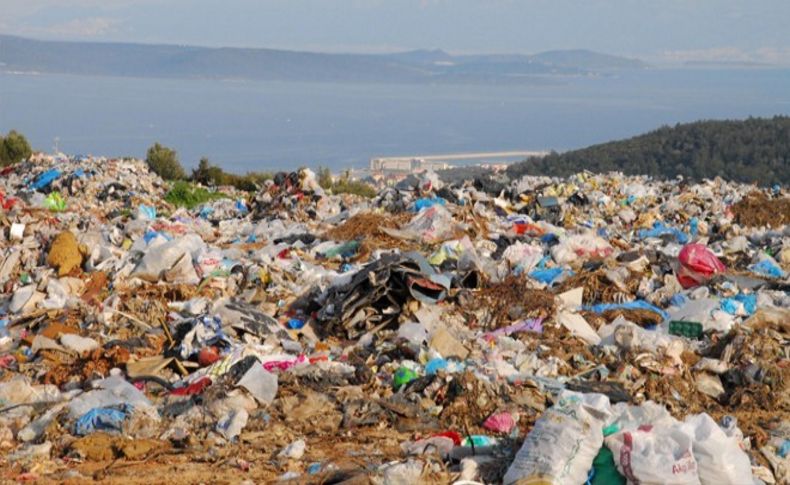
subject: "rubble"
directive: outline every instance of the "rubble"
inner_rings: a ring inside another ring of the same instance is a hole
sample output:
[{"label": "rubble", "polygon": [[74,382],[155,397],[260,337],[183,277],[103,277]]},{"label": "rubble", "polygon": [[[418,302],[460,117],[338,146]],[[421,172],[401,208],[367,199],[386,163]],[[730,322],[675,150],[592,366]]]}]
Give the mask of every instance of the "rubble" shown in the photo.
[{"label": "rubble", "polygon": [[207,482],[219,476],[230,481],[321,483],[512,483],[531,480],[543,483],[786,483],[790,434],[790,242],[785,189],[763,190],[718,179],[690,185],[646,178],[582,173],[565,179],[534,177],[493,184],[483,180],[446,184],[429,172],[415,186],[383,187],[374,199],[324,193],[310,170],[279,174],[253,194],[230,189],[191,209],[174,206],[165,197],[171,187],[136,160],[40,156],[2,171],[0,189],[5,204],[0,223],[0,458],[3,480],[78,480]]}]

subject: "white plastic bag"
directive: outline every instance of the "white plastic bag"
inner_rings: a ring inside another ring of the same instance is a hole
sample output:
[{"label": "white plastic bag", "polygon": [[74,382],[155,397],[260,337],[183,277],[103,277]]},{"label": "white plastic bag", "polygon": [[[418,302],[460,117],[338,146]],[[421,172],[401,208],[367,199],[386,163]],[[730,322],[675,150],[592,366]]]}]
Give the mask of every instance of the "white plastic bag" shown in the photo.
[{"label": "white plastic bag", "polygon": [[679,424],[669,425],[664,422],[656,426],[648,424],[642,425],[635,429],[626,428],[605,438],[605,444],[612,451],[617,469],[631,484],[650,485],[699,485],[698,466],[692,450],[692,438]]},{"label": "white plastic bag", "polygon": [[162,279],[175,283],[192,284],[198,284],[200,280],[195,271],[192,261],[205,250],[205,244],[199,236],[194,234],[190,234],[183,237],[147,248],[144,256],[131,275],[149,282],[156,282]]},{"label": "white plastic bag", "polygon": [[608,397],[597,393],[583,394],[564,390],[560,395],[557,403],[544,413],[530,432],[502,480],[504,484],[511,484],[519,481],[529,483],[553,484],[560,485],[585,483],[594,459],[603,444],[603,435],[602,431],[605,421],[609,418],[610,406]]},{"label": "white plastic bag", "polygon": [[508,261],[512,267],[517,267],[523,272],[527,273],[534,269],[544,256],[542,247],[527,244],[517,241],[503,251],[502,259]]},{"label": "white plastic bag", "polygon": [[556,245],[552,248],[552,256],[557,263],[562,265],[571,264],[578,261],[585,261],[589,259],[601,259],[611,255],[614,251],[613,247],[604,239],[591,232],[574,235],[561,239],[560,243]]},{"label": "white plastic bag", "polygon": [[697,415],[687,416],[683,426],[693,439],[693,454],[698,463],[700,480],[703,485],[731,484],[749,484],[753,483],[750,460],[744,451],[740,447],[736,439],[727,436],[723,430],[717,425],[709,415],[703,413]]}]

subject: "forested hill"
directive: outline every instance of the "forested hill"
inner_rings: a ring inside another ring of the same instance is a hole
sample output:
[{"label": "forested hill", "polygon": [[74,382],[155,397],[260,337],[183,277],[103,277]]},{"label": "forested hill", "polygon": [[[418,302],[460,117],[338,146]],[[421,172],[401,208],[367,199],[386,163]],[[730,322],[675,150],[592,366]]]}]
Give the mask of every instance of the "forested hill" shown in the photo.
[{"label": "forested hill", "polygon": [[703,121],[666,127],[625,140],[610,142],[564,153],[553,153],[541,159],[530,159],[508,167],[508,176],[519,177],[526,174],[539,175],[566,176],[586,169],[595,172],[621,171],[627,174],[645,174],[670,178],[680,175],[696,180],[721,176],[726,179],[744,182],[756,182],[761,185],[790,184],[790,117],[779,116],[772,118],[751,118],[740,121]]}]

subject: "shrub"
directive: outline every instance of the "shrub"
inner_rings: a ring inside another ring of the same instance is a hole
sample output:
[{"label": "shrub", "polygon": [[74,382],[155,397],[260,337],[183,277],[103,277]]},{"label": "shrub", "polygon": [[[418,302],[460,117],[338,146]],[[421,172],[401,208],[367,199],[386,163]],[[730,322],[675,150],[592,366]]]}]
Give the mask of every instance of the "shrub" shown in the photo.
[{"label": "shrub", "polygon": [[176,181],[165,196],[166,201],[176,206],[191,209],[199,205],[219,199],[228,198],[226,195],[219,192],[213,192],[185,181]]},{"label": "shrub", "polygon": [[376,189],[369,184],[358,180],[352,180],[348,171],[344,172],[336,181],[332,176],[330,169],[326,167],[319,167],[317,171],[317,180],[319,185],[325,190],[330,191],[334,194],[341,194],[345,193],[357,195],[368,198],[374,197],[377,193]]},{"label": "shrub", "polygon": [[323,189],[327,190],[331,189],[333,184],[333,180],[330,169],[326,167],[319,167],[317,174],[318,183]]},{"label": "shrub", "polygon": [[271,174],[263,172],[249,172],[245,175],[239,175],[225,172],[219,167],[214,165],[204,156],[200,161],[198,167],[192,171],[191,180],[198,183],[209,186],[221,186],[225,185],[232,186],[239,190],[250,191],[254,191],[258,190],[258,185],[262,183],[266,180],[272,178]]},{"label": "shrub", "polygon": [[32,156],[32,150],[26,138],[21,134],[12,130],[4,137],[0,136],[0,166],[6,166],[15,164]]},{"label": "shrub", "polygon": [[232,185],[239,190],[252,191],[257,191],[260,185],[267,180],[272,179],[272,174],[264,172],[249,172],[242,176],[231,174],[227,174],[232,177],[230,185]]},{"label": "shrub", "polygon": [[367,198],[371,198],[376,196],[377,192],[375,188],[369,184],[358,180],[351,180],[350,175],[347,171],[336,181],[332,183],[331,190],[333,194],[341,194],[345,193],[357,195]]},{"label": "shrub", "polygon": [[186,178],[185,172],[178,159],[176,151],[156,143],[147,150],[146,162],[150,170],[166,180],[181,180]]}]

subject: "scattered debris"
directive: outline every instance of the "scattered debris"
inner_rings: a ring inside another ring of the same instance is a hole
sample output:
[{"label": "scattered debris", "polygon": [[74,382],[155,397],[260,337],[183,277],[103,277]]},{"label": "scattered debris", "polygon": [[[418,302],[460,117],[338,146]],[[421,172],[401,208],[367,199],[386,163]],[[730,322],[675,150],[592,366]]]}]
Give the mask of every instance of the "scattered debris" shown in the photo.
[{"label": "scattered debris", "polygon": [[758,477],[769,484],[787,481],[790,397],[790,241],[787,193],[717,180],[681,187],[674,181],[583,173],[566,179],[531,177],[492,185],[480,180],[445,185],[431,172],[411,186],[383,188],[374,199],[324,193],[310,170],[277,174],[253,195],[225,188],[189,209],[172,205],[164,197],[170,187],[138,160],[42,157],[7,168],[0,177],[0,192],[18,201],[3,211],[0,256],[0,443],[5,480],[137,482],[172,479],[197,483],[216,476],[235,482],[424,482],[659,483],[740,483]]}]

